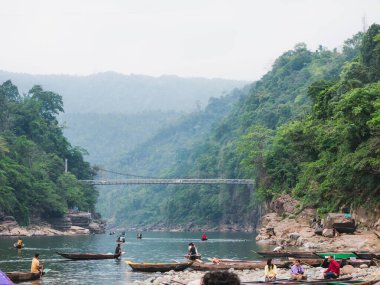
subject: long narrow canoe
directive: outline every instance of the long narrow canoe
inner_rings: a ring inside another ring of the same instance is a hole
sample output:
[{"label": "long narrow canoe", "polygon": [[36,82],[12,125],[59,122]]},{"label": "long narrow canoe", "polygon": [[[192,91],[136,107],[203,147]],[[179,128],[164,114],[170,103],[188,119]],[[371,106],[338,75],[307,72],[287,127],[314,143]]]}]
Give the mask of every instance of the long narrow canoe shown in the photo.
[{"label": "long narrow canoe", "polygon": [[74,260],[90,260],[109,259],[115,259],[120,257],[121,255],[121,253],[117,254],[107,254],[87,253],[68,253],[56,252],[57,254],[62,256],[62,257]]},{"label": "long narrow canoe", "polygon": [[181,271],[189,267],[193,262],[173,263],[155,263],[143,262],[139,263],[130,261],[126,261],[126,262],[134,271],[151,272],[165,272],[173,270],[176,271]]},{"label": "long narrow canoe", "polygon": [[37,280],[41,278],[41,274],[40,273],[22,272],[5,272],[5,273],[10,280],[14,282],[18,282],[29,281]]},{"label": "long narrow canoe", "polygon": [[359,257],[357,258],[364,259],[371,259],[376,258],[376,254],[371,252],[365,251],[354,251],[356,252],[352,252],[354,253]]},{"label": "long narrow canoe", "polygon": [[261,251],[256,253],[267,258],[283,258],[287,257],[300,258],[316,258],[316,256],[314,252],[304,251],[284,251],[280,252],[266,251]]},{"label": "long narrow canoe", "polygon": [[[232,268],[236,270],[260,269],[264,269],[266,264],[267,264],[266,261],[251,261],[249,262],[233,262],[211,263],[206,263],[194,262],[190,267],[195,270],[202,271],[228,270],[228,269]],[[275,260],[271,261],[279,268],[288,268],[288,266],[294,263],[290,261],[286,261]]]},{"label": "long narrow canoe", "polygon": [[323,258],[326,258],[328,256],[332,256],[336,259],[348,259],[352,257],[357,258],[359,257],[353,252],[316,252],[315,254]]}]

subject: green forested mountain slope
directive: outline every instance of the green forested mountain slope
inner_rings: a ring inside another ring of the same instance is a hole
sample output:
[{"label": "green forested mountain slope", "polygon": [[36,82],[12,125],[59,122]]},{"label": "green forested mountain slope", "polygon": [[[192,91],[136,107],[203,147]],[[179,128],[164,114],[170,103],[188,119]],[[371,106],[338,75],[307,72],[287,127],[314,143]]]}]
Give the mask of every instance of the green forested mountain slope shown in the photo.
[{"label": "green forested mountain slope", "polygon": [[[309,86],[320,80],[331,82],[338,81],[343,68],[358,55],[362,35],[360,33],[345,42],[343,52],[331,51],[321,47],[315,51],[308,50],[304,44],[299,44],[292,50],[285,53],[276,60],[271,71],[260,80],[239,94],[239,99],[226,116],[219,117],[211,129],[207,129],[201,141],[191,142],[192,131],[197,124],[191,123],[195,118],[185,121],[178,127],[171,127],[123,158],[120,168],[128,164],[127,172],[136,174],[132,169],[143,168],[138,174],[149,176],[172,177],[227,178],[257,178],[256,191],[243,186],[190,186],[146,187],[118,193],[121,206],[117,206],[116,223],[138,224],[161,223],[168,225],[191,222],[210,225],[238,223],[248,225],[255,225],[260,198],[272,198],[272,188],[262,186],[266,179],[266,156],[269,151],[273,137],[278,132],[290,121],[305,117],[309,114],[313,100],[308,94]],[[187,124],[187,131],[182,131]],[[292,171],[298,174],[298,169]],[[285,161],[281,166],[286,167]],[[107,200],[114,201],[114,197]]]},{"label": "green forested mountain slope", "polygon": [[65,127],[63,131],[65,136],[69,138],[72,145],[84,147],[88,154],[85,158],[91,163],[106,169],[116,169],[116,162],[125,155],[157,134],[164,126],[171,125],[181,117],[184,113],[172,112],[151,111],[134,114],[110,114],[88,113],[78,113],[62,114],[59,119]]},{"label": "green forested mountain slope", "polygon": [[338,80],[319,80],[311,84],[308,89],[308,95],[311,99],[312,103],[311,113],[307,116],[283,126],[272,136],[268,138],[268,145],[264,148],[259,148],[257,142],[257,130],[253,130],[243,139],[245,158],[243,162],[245,169],[249,171],[253,169],[257,177],[257,183],[262,197],[270,198],[280,193],[289,193],[302,200],[304,206],[315,206],[321,214],[337,210],[341,207],[349,207],[353,209],[362,206],[370,210],[379,208],[380,202],[380,26],[373,24],[363,38],[358,56],[345,64]]},{"label": "green forested mountain slope", "polygon": [[[176,122],[156,130],[158,133],[146,142],[141,144],[134,150],[124,154],[114,167],[118,172],[135,174],[140,176],[169,177],[183,177],[191,164],[193,154],[192,151],[195,146],[201,143],[208,134],[212,126],[228,113],[245,90],[235,90],[231,94],[218,98],[212,98],[205,110],[186,115]],[[129,224],[152,223],[160,221],[160,208],[167,193],[166,187],[154,187],[150,186],[138,187],[127,186],[118,188],[112,187],[105,187],[100,190],[100,196],[98,207],[105,217],[109,217],[116,218],[118,222],[123,222],[128,219]]]},{"label": "green forested mountain slope", "polygon": [[[35,86],[25,95],[21,96],[16,86],[9,81],[5,81],[0,87],[0,211],[7,215],[13,215],[20,224],[28,224],[31,218],[38,218],[47,219],[61,216],[70,208],[76,206],[83,210],[94,211],[97,193],[92,186],[84,186],[79,184],[77,179],[90,179],[95,175],[88,163],[84,162],[80,149],[71,146],[62,133],[62,129],[58,124],[56,117],[58,113],[63,111],[62,97],[55,93],[43,90],[39,85]],[[66,157],[70,163],[70,172],[64,174],[64,161]]]}]

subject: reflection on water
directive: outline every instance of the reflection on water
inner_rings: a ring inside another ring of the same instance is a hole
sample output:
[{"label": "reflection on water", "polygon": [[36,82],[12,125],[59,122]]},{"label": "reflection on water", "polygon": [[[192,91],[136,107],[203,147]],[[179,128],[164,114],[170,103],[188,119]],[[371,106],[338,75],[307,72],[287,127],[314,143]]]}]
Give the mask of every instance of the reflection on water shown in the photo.
[{"label": "reflection on water", "polygon": [[71,261],[57,255],[55,251],[66,252],[103,253],[113,253],[116,246],[117,235],[103,235],[48,237],[22,237],[26,247],[22,249],[13,249],[13,244],[16,238],[0,238],[0,271],[29,271],[32,257],[36,252],[40,253],[41,260],[50,271],[44,276],[42,281],[37,281],[22,283],[28,285],[51,284],[132,284],[136,280],[143,280],[157,274],[132,272],[129,266],[125,264],[124,260],[160,262],[182,261],[187,250],[188,242],[195,242],[198,249],[204,259],[215,257],[235,259],[257,259],[258,257],[253,251],[258,250],[255,240],[255,236],[251,233],[207,233],[208,241],[200,241],[201,233],[180,233],[144,232],[143,239],[136,239],[136,232],[126,232],[126,243],[121,246],[124,253],[121,260],[105,260]]}]

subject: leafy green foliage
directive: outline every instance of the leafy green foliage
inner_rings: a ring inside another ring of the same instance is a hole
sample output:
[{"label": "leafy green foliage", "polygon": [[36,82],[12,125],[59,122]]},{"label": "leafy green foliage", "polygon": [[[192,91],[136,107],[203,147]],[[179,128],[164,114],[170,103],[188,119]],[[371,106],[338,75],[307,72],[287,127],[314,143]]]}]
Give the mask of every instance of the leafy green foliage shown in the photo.
[{"label": "leafy green foliage", "polygon": [[[34,86],[27,95],[23,96],[18,95],[17,87],[7,80],[0,87],[0,144],[0,210],[10,215],[14,215],[19,222],[27,225],[31,217],[40,217],[44,219],[62,216],[70,208],[76,206],[84,210],[94,211],[97,194],[93,187],[81,185],[77,179],[88,179],[94,176],[94,172],[84,160],[80,150],[73,148],[62,134],[62,130],[55,116],[63,110],[62,98],[56,93],[44,90],[39,86]],[[70,173],[64,173],[64,158],[69,159],[70,167]]]},{"label": "leafy green foliage", "polygon": [[[269,149],[266,156],[267,173],[271,176],[268,190],[277,187],[279,194],[288,188],[307,205],[318,207],[321,214],[347,206],[354,208],[365,205],[370,208],[379,207],[380,203],[380,154],[379,149],[380,135],[379,131],[380,83],[376,73],[380,66],[380,62],[377,58],[378,44],[375,39],[379,36],[379,25],[372,25],[364,36],[360,56],[361,60],[348,63],[339,81],[332,82],[318,81],[310,85],[308,93],[312,100],[312,110],[311,114],[302,119],[289,124],[276,133],[275,141],[281,142],[280,146],[275,143]],[[291,185],[283,180],[277,171],[278,165],[287,165],[287,170],[293,173]],[[358,84],[347,86],[347,80]]]}]

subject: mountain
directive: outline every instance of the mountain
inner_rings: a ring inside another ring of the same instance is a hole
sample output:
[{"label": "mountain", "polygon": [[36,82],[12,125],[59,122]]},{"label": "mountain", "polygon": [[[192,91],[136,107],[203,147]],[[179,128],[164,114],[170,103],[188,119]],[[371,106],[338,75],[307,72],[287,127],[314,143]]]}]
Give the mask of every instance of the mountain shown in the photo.
[{"label": "mountain", "polygon": [[154,77],[142,75],[127,75],[111,72],[99,73],[86,76],[58,75],[35,75],[20,73],[12,73],[0,70],[0,82],[11,80],[17,85],[21,93],[26,93],[34,85],[38,84],[49,90],[53,90],[62,96],[66,113],[96,113],[100,114],[115,113],[124,113],[133,114],[148,111],[165,111],[188,112],[196,110],[205,106],[211,97],[219,97],[235,88],[242,87],[248,83],[244,81],[197,78],[182,78],[175,76],[166,76]]},{"label": "mountain", "polygon": [[[209,110],[213,110],[213,102],[200,114],[190,116],[176,126],[161,130],[160,133],[120,159],[118,170],[148,176],[206,178],[256,178],[255,190],[240,186],[157,186],[135,187],[113,192],[108,191],[98,205],[104,211],[111,202],[115,209],[102,212],[117,224],[134,225],[164,224],[170,226],[191,223],[201,225],[233,225],[239,224],[246,228],[251,228],[256,224],[261,203],[273,197],[272,189],[277,186],[265,180],[269,161],[265,163],[271,144],[271,140],[276,133],[281,133],[282,127],[295,120],[307,117],[312,111],[311,107],[313,101],[308,92],[313,83],[321,80],[334,82],[339,80],[344,68],[359,55],[362,34],[345,41],[343,52],[321,48],[312,52],[303,44],[296,45],[294,49],[286,52],[276,60],[271,70],[260,80],[240,91],[234,91],[238,95],[237,100],[210,125],[200,124],[197,118],[210,116]],[[291,161],[280,161],[277,166],[285,168]],[[197,134],[204,134],[197,140],[192,140],[195,130]],[[138,173],[131,171],[139,169]],[[296,143],[297,133],[294,137]]]}]

